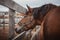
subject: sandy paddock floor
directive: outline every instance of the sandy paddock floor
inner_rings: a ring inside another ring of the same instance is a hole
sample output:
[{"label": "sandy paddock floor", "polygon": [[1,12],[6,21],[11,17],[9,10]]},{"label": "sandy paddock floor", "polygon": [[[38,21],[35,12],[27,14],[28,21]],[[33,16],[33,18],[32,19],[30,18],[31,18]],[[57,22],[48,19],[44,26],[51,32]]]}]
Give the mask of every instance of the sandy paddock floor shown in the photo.
[{"label": "sandy paddock floor", "polygon": [[5,29],[2,28],[4,27],[0,27],[0,40],[8,40],[9,28],[10,27],[5,27]]}]

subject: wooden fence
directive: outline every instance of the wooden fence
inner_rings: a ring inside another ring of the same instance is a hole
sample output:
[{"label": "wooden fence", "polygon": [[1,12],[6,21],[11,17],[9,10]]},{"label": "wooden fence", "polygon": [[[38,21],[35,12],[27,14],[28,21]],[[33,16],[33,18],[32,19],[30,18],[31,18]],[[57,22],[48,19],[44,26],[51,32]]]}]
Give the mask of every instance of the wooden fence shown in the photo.
[{"label": "wooden fence", "polygon": [[[9,38],[11,38],[12,37],[13,39],[14,35],[14,29],[15,23],[14,19],[15,11],[22,13],[25,13],[27,10],[23,7],[14,2],[15,1],[9,0],[0,0],[0,5],[2,5],[9,8],[9,13],[8,11],[9,15]],[[18,1],[19,0],[17,0],[17,1]],[[12,36],[13,34],[13,37]]]}]

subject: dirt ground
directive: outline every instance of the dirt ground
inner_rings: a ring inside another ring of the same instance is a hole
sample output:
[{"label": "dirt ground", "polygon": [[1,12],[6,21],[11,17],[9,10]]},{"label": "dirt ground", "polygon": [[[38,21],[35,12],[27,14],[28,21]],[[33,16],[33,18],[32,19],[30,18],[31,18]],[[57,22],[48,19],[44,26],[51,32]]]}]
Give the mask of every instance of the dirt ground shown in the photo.
[{"label": "dirt ground", "polygon": [[8,40],[9,28],[10,27],[5,27],[5,29],[2,28],[4,27],[0,27],[0,40]]}]

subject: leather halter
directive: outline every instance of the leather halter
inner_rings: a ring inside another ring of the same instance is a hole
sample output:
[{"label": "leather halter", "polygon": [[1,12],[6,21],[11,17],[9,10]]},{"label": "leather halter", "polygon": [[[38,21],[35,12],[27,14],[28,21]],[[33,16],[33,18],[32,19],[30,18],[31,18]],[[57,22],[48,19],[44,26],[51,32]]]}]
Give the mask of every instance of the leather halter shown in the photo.
[{"label": "leather halter", "polygon": [[[18,23],[20,25],[21,24],[21,26],[26,26],[32,23],[33,20],[33,18],[30,18],[32,19],[28,22],[24,23],[19,22],[21,23]],[[25,19],[27,16],[24,16]],[[29,27],[24,27],[27,28]],[[32,25],[33,25],[34,24],[32,24]]]}]

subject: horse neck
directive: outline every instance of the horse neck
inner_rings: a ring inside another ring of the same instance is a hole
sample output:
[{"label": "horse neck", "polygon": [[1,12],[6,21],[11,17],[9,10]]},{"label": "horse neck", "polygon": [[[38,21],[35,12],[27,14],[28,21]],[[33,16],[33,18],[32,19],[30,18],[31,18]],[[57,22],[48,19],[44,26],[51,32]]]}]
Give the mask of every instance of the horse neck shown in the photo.
[{"label": "horse neck", "polygon": [[45,16],[46,16],[46,13],[47,15],[49,11],[57,7],[58,6],[51,4],[46,5],[49,7],[45,10],[46,12],[44,13],[43,14],[44,10],[43,8],[42,12],[43,13],[39,12],[40,18],[41,23],[43,21]]},{"label": "horse neck", "polygon": [[[42,6],[42,7],[34,8],[34,12],[33,13],[34,18],[36,21],[38,25],[38,23],[40,24],[44,20],[44,18],[49,11],[57,7],[56,5],[53,5],[53,4],[47,4]],[[47,8],[45,6],[47,6]],[[40,22],[40,23],[39,22]]]}]

